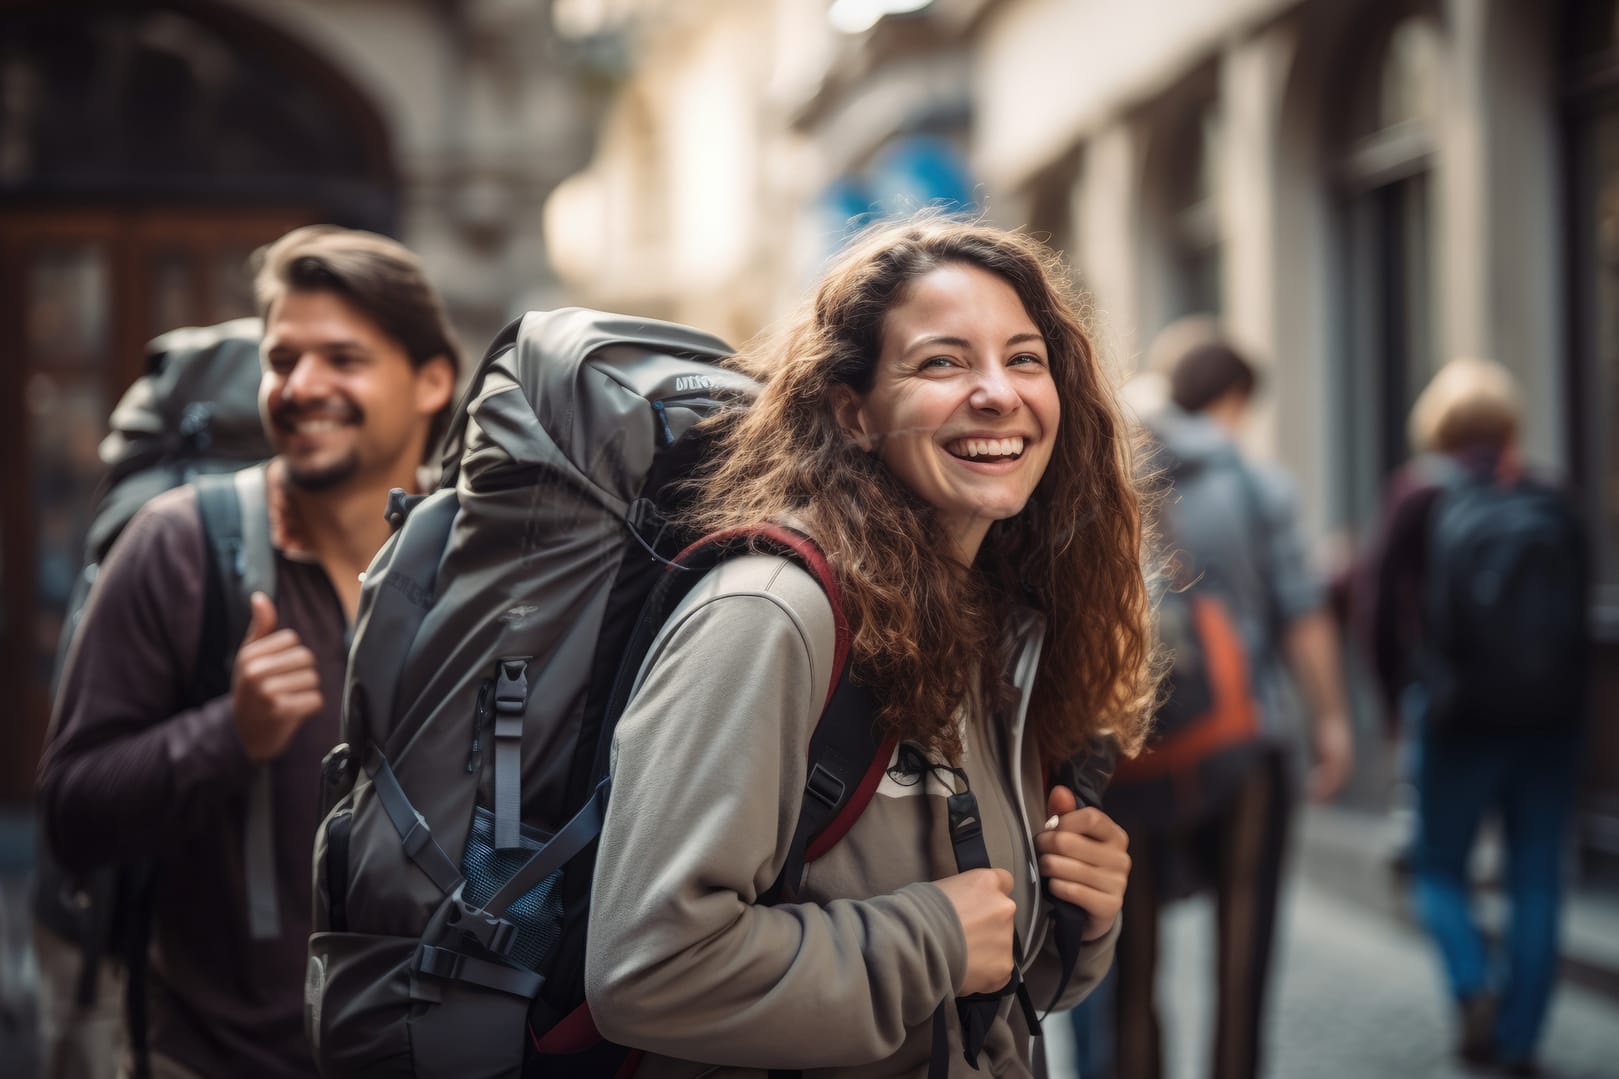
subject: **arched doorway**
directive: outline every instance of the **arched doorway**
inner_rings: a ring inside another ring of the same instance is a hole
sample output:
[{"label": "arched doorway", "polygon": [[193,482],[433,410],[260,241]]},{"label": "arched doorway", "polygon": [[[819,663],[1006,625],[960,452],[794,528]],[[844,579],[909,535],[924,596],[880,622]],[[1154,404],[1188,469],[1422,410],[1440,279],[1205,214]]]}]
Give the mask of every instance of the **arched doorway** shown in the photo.
[{"label": "arched doorway", "polygon": [[0,16],[0,354],[8,359],[0,405],[0,447],[11,476],[0,498],[0,681],[10,692],[11,720],[0,728],[0,803],[28,800],[47,717],[47,687],[69,583],[77,566],[100,469],[95,450],[114,401],[140,370],[143,343],[163,330],[252,313],[245,261],[252,250],[297,224],[324,220],[388,231],[395,215],[395,180],[383,125],[374,110],[342,77],[300,45],[237,12],[191,0],[144,3],[11,5]]}]

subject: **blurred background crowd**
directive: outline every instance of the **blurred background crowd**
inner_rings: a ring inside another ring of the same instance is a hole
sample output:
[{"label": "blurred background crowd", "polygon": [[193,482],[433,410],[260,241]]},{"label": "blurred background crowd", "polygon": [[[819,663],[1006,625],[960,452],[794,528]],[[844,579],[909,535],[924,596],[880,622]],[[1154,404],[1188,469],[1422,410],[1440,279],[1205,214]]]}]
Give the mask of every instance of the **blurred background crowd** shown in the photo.
[{"label": "blurred background crowd", "polygon": [[[1185,315],[1208,314],[1267,371],[1244,447],[1291,470],[1317,569],[1342,583],[1374,530],[1384,480],[1409,453],[1405,421],[1418,392],[1446,359],[1465,354],[1502,362],[1524,389],[1523,456],[1566,478],[1580,497],[1593,558],[1591,732],[1579,787],[1563,965],[1570,982],[1554,1009],[1545,1060],[1564,1075],[1619,1075],[1619,611],[1619,3],[1612,0],[234,0],[0,3],[0,357],[0,678],[8,706],[1,724],[0,1060],[30,1021],[25,884],[32,860],[31,801],[54,657],[101,466],[95,452],[113,402],[140,370],[143,342],[166,329],[252,313],[245,256],[294,225],[322,220],[394,234],[422,256],[471,354],[521,311],[576,303],[688,322],[738,342],[783,316],[860,222],[942,203],[1037,233],[1065,254],[1121,381],[1142,370],[1157,332]],[[1397,874],[1405,794],[1352,635],[1345,635],[1357,743],[1355,776],[1334,804],[1310,810],[1296,840],[1293,920],[1284,927],[1269,1034],[1273,1075],[1444,1074],[1448,1051],[1435,971],[1409,921]],[[1166,978],[1174,1074],[1197,1075],[1210,1004],[1206,976]],[[1173,974],[1208,964],[1195,901],[1172,915],[1162,950]]]}]

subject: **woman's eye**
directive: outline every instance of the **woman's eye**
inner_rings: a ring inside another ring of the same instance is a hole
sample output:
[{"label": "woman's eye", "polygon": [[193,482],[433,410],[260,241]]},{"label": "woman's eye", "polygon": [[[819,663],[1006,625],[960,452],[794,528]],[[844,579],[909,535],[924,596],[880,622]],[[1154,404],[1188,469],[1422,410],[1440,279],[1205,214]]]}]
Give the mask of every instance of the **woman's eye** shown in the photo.
[{"label": "woman's eye", "polygon": [[1030,364],[1039,365],[1044,363],[1043,357],[1030,353],[1024,353],[1013,357],[1010,362],[1014,365],[1023,365]]},{"label": "woman's eye", "polygon": [[951,358],[942,356],[928,358],[921,363],[921,369],[936,369],[952,366],[954,362]]}]

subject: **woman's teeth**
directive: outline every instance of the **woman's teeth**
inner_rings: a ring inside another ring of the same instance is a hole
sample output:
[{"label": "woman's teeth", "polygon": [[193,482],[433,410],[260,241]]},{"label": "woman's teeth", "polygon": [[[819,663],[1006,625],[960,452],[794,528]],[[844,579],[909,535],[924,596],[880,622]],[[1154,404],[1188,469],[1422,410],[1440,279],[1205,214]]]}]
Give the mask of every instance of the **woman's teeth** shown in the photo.
[{"label": "woman's teeth", "polygon": [[1009,457],[1015,459],[1020,456],[1024,448],[1025,440],[1021,437],[991,439],[977,438],[959,439],[947,444],[948,451],[954,455],[966,459],[998,458]]}]

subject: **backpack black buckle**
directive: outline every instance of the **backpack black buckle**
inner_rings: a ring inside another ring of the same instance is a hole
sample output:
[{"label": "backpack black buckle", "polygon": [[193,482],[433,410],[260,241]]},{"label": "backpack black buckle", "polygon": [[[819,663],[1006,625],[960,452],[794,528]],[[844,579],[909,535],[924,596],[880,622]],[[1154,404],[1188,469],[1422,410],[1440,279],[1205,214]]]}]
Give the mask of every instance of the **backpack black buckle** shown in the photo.
[{"label": "backpack black buckle", "polygon": [[385,519],[395,531],[401,526],[414,508],[426,499],[427,495],[411,494],[400,488],[393,488],[389,490],[385,511]]},{"label": "backpack black buckle", "polygon": [[834,809],[842,803],[846,789],[845,783],[821,764],[817,763],[807,779],[806,791]]},{"label": "backpack black buckle", "polygon": [[496,714],[521,715],[525,709],[528,692],[528,685],[526,677],[526,657],[503,658],[499,662],[499,673],[495,695]]},{"label": "backpack black buckle", "polygon": [[457,898],[453,902],[446,915],[446,928],[469,937],[489,952],[502,957],[508,954],[516,935],[516,926],[508,920],[491,915],[482,909]]}]

